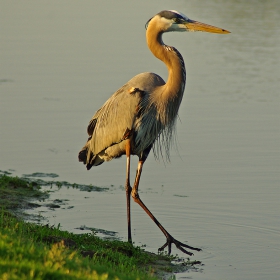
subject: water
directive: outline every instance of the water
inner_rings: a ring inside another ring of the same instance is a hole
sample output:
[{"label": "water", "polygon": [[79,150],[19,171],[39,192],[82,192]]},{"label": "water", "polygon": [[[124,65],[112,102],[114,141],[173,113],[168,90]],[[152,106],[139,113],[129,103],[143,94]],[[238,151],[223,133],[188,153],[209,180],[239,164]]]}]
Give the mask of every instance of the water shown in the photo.
[{"label": "water", "polygon": [[[280,81],[280,32],[278,26],[280,7],[277,1],[195,1],[187,1],[160,1],[124,1],[120,2],[86,1],[78,4],[74,1],[23,2],[9,1],[1,3],[0,16],[1,43],[0,48],[0,147],[1,170],[13,169],[15,174],[29,174],[35,172],[56,173],[60,175],[59,180],[103,186],[113,186],[110,191],[102,193],[75,193],[71,190],[61,192],[61,197],[69,198],[74,208],[58,211],[49,216],[51,220],[70,230],[83,225],[117,231],[122,239],[126,237],[125,222],[125,193],[119,186],[124,184],[125,173],[125,158],[104,164],[89,172],[77,160],[77,154],[87,139],[86,127],[93,114],[111,94],[133,76],[143,71],[153,71],[166,78],[167,73],[165,67],[151,55],[146,46],[144,25],[151,16],[163,9],[176,9],[194,19],[230,30],[230,35],[219,35],[202,33],[178,34],[173,33],[164,35],[164,42],[177,47],[185,59],[187,74],[186,92],[181,106],[177,132],[178,148],[172,151],[170,164],[156,161],[151,154],[145,165],[140,187],[141,197],[153,213],[176,238],[203,249],[193,257],[204,263],[199,272],[193,271],[177,275],[177,279],[279,279],[280,235],[279,213],[280,209],[279,171],[280,163],[279,149],[280,137],[279,91]],[[147,249],[154,251],[164,243],[164,238],[155,226],[137,205],[132,204],[133,238],[136,243],[147,244]],[[136,168],[137,159],[133,159],[133,168]]]}]

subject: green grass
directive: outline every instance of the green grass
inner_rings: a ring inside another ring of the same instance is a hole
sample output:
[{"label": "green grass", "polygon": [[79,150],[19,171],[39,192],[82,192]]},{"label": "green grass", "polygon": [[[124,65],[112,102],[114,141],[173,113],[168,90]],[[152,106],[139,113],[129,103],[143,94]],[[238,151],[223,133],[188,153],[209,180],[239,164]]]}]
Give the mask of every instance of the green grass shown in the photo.
[{"label": "green grass", "polygon": [[158,257],[144,253],[139,247],[134,248],[133,246],[127,243],[116,241],[104,241],[92,234],[75,235],[68,232],[46,226],[41,226],[34,224],[21,221],[6,212],[2,211],[0,219],[0,279],[155,279],[146,269],[151,265],[152,272],[152,264]]},{"label": "green grass", "polygon": [[40,187],[20,178],[0,175],[0,201],[2,208],[2,212],[0,209],[0,279],[119,279],[159,279],[155,277],[166,272],[172,272],[175,266],[171,264],[172,257],[145,252],[142,248],[133,246],[127,242],[103,240],[93,234],[83,234],[79,235],[60,230],[57,228],[29,223],[25,222],[11,213],[19,213],[19,209],[31,207],[37,204],[31,199],[44,199],[48,194],[40,191]]}]

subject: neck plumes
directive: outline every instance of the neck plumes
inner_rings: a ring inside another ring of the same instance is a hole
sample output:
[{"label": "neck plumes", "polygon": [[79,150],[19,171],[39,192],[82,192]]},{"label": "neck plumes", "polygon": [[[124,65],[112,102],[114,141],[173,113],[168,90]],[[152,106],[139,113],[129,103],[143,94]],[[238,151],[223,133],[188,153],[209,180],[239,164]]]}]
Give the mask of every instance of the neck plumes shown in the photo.
[{"label": "neck plumes", "polygon": [[[182,57],[178,50],[173,47],[168,46],[164,44],[162,40],[162,36],[163,32],[159,32],[152,26],[149,25],[146,34],[147,43],[149,48],[154,55],[159,59],[164,62],[167,67],[168,71],[168,78],[166,84],[158,88],[157,95],[155,98],[162,100],[160,102],[164,107],[164,104],[169,107],[165,109],[169,112],[165,112],[169,115],[169,119],[174,119],[177,115],[180,104],[183,96],[185,85],[186,76],[184,62]],[[172,112],[170,112],[170,107],[173,107]]]}]

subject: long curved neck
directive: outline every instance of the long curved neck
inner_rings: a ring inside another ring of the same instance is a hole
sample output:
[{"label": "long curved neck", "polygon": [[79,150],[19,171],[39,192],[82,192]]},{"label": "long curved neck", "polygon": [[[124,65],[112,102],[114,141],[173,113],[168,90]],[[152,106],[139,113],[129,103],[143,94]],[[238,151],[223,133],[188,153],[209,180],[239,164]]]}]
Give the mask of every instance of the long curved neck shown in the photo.
[{"label": "long curved neck", "polygon": [[159,59],[164,62],[167,67],[168,71],[168,78],[166,83],[163,87],[161,93],[163,98],[172,99],[179,99],[179,106],[184,92],[186,78],[184,61],[180,53],[174,47],[170,47],[164,44],[162,40],[162,36],[163,32],[158,32],[153,26],[149,26],[146,35],[147,44],[152,53]]}]

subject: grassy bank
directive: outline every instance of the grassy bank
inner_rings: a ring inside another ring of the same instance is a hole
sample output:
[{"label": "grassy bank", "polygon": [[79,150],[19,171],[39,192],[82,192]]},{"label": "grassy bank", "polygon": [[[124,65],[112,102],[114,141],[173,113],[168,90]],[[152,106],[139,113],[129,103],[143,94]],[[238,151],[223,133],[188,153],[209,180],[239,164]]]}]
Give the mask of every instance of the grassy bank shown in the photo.
[{"label": "grassy bank", "polygon": [[178,268],[171,264],[171,258],[165,256],[161,256],[146,252],[141,248],[133,246],[127,242],[103,240],[93,234],[83,234],[79,235],[70,233],[50,226],[37,225],[33,223],[28,223],[19,218],[19,213],[22,213],[24,208],[38,207],[37,201],[47,197],[48,193],[40,191],[40,186],[29,181],[14,177],[4,175],[0,175],[0,201],[2,208],[0,212],[0,279],[158,279],[159,276]]}]

